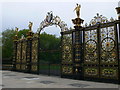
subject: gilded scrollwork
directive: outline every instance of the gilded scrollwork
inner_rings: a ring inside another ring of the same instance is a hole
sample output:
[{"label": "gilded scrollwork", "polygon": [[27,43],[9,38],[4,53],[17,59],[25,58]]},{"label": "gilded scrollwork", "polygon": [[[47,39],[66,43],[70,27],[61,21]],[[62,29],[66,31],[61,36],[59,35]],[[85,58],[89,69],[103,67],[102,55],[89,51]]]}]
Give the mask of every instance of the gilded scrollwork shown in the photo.
[{"label": "gilded scrollwork", "polygon": [[31,68],[32,71],[37,71],[38,66],[36,65],[32,65]]},{"label": "gilded scrollwork", "polygon": [[20,64],[16,64],[16,69],[18,70],[22,69],[21,68]]},{"label": "gilded scrollwork", "polygon": [[62,63],[71,63],[72,61],[72,37],[70,33],[70,35],[68,34],[69,35],[65,35],[63,36],[62,45]]},{"label": "gilded scrollwork", "polygon": [[97,68],[93,67],[94,68],[88,67],[86,67],[84,71],[85,76],[95,76],[93,77],[98,76],[98,72],[99,73]]},{"label": "gilded scrollwork", "polygon": [[35,63],[36,62],[37,64],[38,58],[38,39],[34,40],[32,42],[32,62]]},{"label": "gilded scrollwork", "polygon": [[27,42],[26,41],[22,43],[22,63],[26,63],[26,52]]},{"label": "gilded scrollwork", "polygon": [[99,13],[97,13],[97,16],[93,17],[95,18],[90,21],[90,25],[96,25],[98,23],[107,23],[108,21],[108,19],[104,16],[103,15],[99,15]]},{"label": "gilded scrollwork", "polygon": [[116,50],[116,46],[115,42],[116,44],[115,40],[116,42],[115,37],[115,33],[114,26],[109,27],[101,28],[101,64],[106,64],[104,63],[109,64],[115,64],[117,63],[116,59],[117,60]]},{"label": "gilded scrollwork", "polygon": [[88,63],[97,63],[98,61],[98,56],[97,51],[98,53],[97,46],[97,30],[92,30],[88,31],[85,31],[85,52],[84,50],[85,57],[85,61],[83,61],[87,64]]},{"label": "gilded scrollwork", "polygon": [[62,73],[65,74],[72,74],[73,72],[73,67],[71,66],[63,66],[62,69]]},{"label": "gilded scrollwork", "polygon": [[69,30],[66,23],[65,22],[61,20],[59,16],[53,16],[52,10],[51,12],[48,12],[45,19],[41,22],[37,32],[40,33],[41,31],[42,30],[46,27],[54,25],[59,26],[62,32],[64,31],[68,31]]},{"label": "gilded scrollwork", "polygon": [[118,79],[118,68],[102,68],[101,71],[101,77],[104,78],[114,79]]},{"label": "gilded scrollwork", "polygon": [[25,70],[26,69],[26,65],[24,64],[22,64],[21,67],[22,70]]},{"label": "gilded scrollwork", "polygon": [[18,43],[17,46],[17,57],[16,60],[17,58],[16,62],[19,63],[21,62],[21,43]]},{"label": "gilded scrollwork", "polygon": [[84,26],[86,27],[94,25],[97,25],[99,23],[103,23],[114,22],[115,20],[115,18],[114,20],[112,16],[109,21],[107,18],[107,17],[104,16],[99,14],[98,12],[96,16],[94,16],[94,17],[90,22],[88,25],[87,22]]}]

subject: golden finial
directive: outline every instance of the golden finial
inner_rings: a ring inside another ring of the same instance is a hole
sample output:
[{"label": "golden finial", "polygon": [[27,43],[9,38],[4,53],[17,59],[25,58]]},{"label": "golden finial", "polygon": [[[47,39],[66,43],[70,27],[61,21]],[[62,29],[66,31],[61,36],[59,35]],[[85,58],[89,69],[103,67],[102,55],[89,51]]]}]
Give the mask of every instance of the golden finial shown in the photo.
[{"label": "golden finial", "polygon": [[77,3],[76,5],[77,5],[74,10],[75,11],[76,10],[77,19],[78,18],[80,18],[80,11],[81,5]]},{"label": "golden finial", "polygon": [[30,31],[32,31],[32,29],[33,23],[31,22],[30,21],[28,26]]},{"label": "golden finial", "polygon": [[18,34],[18,29],[20,28],[15,27],[15,30],[17,36]]}]

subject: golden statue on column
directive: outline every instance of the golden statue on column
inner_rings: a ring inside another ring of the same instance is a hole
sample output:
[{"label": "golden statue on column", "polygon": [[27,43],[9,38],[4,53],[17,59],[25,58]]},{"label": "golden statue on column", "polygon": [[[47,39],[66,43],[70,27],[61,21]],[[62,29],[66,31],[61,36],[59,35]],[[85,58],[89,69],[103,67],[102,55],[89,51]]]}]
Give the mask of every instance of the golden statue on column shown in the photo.
[{"label": "golden statue on column", "polygon": [[75,9],[73,10],[76,11],[77,18],[80,18],[80,11],[81,5],[77,4],[75,5],[77,5]]},{"label": "golden statue on column", "polygon": [[34,22],[29,22],[28,28],[29,26],[28,38],[31,38],[33,35],[32,29],[33,23]]},{"label": "golden statue on column", "polygon": [[28,26],[30,31],[32,31],[32,29],[33,23],[31,22],[30,21]]},{"label": "golden statue on column", "polygon": [[84,20],[83,21],[80,17],[80,11],[81,5],[79,4],[75,4],[77,5],[74,10],[75,11],[76,11],[77,18],[73,19],[72,20],[73,24],[76,24],[74,25],[78,27],[82,27],[81,24],[82,24]]},{"label": "golden statue on column", "polygon": [[15,27],[15,33],[16,33],[14,37],[14,40],[17,40],[18,38],[18,29],[19,28]]},{"label": "golden statue on column", "polygon": [[16,36],[18,33],[18,29],[19,28],[15,27]]}]

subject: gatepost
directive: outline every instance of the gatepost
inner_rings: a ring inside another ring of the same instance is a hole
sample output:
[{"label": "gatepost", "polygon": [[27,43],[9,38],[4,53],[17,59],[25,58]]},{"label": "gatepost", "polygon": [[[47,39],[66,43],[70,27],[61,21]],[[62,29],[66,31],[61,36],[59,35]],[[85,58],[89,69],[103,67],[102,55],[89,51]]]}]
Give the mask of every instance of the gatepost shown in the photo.
[{"label": "gatepost", "polygon": [[73,32],[75,36],[74,35],[75,40],[74,38],[75,42],[74,40],[74,46],[73,44],[74,48],[74,69],[75,79],[83,79],[83,69],[82,71],[83,67],[82,69],[83,57],[83,52],[82,54],[83,50],[83,47],[82,49],[83,43],[83,27],[80,25],[82,24],[84,20],[83,21],[80,17],[80,8],[81,6],[77,4],[77,7],[75,8],[77,16],[77,18],[73,19],[72,20],[73,24],[75,24],[74,28],[76,29],[73,31]]}]

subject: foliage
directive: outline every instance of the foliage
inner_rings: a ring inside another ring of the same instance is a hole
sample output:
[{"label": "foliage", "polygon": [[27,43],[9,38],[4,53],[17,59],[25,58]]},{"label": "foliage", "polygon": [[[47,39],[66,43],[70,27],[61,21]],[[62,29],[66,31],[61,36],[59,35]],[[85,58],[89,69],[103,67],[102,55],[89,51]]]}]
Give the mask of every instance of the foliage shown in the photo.
[{"label": "foliage", "polygon": [[54,50],[59,49],[60,45],[60,40],[61,40],[59,36],[58,39],[55,35],[51,35],[44,32],[44,34],[43,32],[40,36],[40,48],[43,50]]},{"label": "foliage", "polygon": [[60,51],[56,51],[56,50],[60,50],[60,43],[61,39],[60,38],[62,37],[58,37],[58,39],[55,35],[51,35],[44,32],[44,34],[43,32],[40,36],[40,45],[41,51],[44,51],[40,53],[40,60],[41,60],[52,63],[54,62],[55,63],[59,63],[60,62],[60,58],[61,54]]},{"label": "foliage", "polygon": [[40,61],[45,61],[40,63],[54,63],[59,64],[60,62],[60,60],[61,56],[60,58],[61,54],[60,51],[56,51],[52,52],[40,52]]},{"label": "foliage", "polygon": [[18,33],[18,38],[20,39],[23,34],[25,38],[26,36],[27,38],[27,34],[29,30],[27,29],[22,29],[24,30],[20,30]]},{"label": "foliage", "polygon": [[[48,61],[52,63],[52,62],[56,63],[60,62],[60,57],[61,53],[58,51],[54,51],[53,50],[58,50],[60,46],[60,41],[61,41],[60,37],[58,38],[54,35],[50,35],[44,32],[44,34],[43,32],[40,36],[40,47],[42,51],[50,50],[50,52],[48,51],[49,52],[41,52],[40,55],[40,59],[44,61]],[[8,29],[2,32],[2,52],[3,52],[2,54],[2,58],[12,58],[13,54],[13,38],[15,35],[15,31],[12,29]],[[28,35],[26,35],[28,31],[29,30],[23,29],[25,30],[20,30],[18,33],[18,38],[21,38],[22,33],[25,37]],[[52,51],[53,51],[52,53],[51,51]]]},{"label": "foliage", "polygon": [[[2,32],[2,58],[12,58],[13,52],[13,38],[15,35],[15,31],[12,29],[8,29]],[[26,37],[26,33],[29,31],[25,29],[18,32],[18,37],[19,39],[22,34]]]},{"label": "foliage", "polygon": [[2,32],[2,58],[10,58],[12,56],[13,48],[13,38],[15,34],[15,32],[12,28],[12,30],[8,29]]}]

